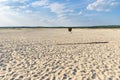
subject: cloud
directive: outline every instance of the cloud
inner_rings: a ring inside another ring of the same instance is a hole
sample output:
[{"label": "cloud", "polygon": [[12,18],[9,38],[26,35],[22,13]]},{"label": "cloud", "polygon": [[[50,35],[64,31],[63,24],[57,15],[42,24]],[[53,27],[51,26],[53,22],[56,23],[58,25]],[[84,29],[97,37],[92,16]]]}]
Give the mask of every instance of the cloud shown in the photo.
[{"label": "cloud", "polygon": [[[59,1],[55,0],[0,0],[0,26],[5,25],[11,26],[14,25],[23,26],[21,25],[30,26],[28,25],[32,26],[37,25],[49,26],[54,25],[52,26],[57,26],[64,25],[62,26],[69,25],[84,25],[83,23],[87,24],[89,22],[88,18],[93,17],[95,16],[97,22],[97,19],[99,17],[100,16],[95,14],[94,11],[110,11],[112,8],[119,4],[116,0],[88,0],[84,2],[80,1],[79,2],[84,3],[85,3],[84,5],[82,4],[79,5],[79,4],[78,1],[75,2],[72,0]],[[94,12],[89,13],[87,10],[90,10]],[[86,8],[88,9],[86,10],[85,10]],[[115,13],[118,14],[120,13]],[[98,17],[96,18],[97,15]],[[103,18],[102,20],[104,21]],[[116,16],[118,16],[117,14]],[[116,20],[115,18],[114,20]]]},{"label": "cloud", "polygon": [[26,13],[32,13],[32,10],[25,10]]},{"label": "cloud", "polygon": [[56,2],[55,3],[51,3],[47,8],[48,8],[52,11],[51,12],[55,13],[58,17],[63,19],[64,18],[65,19],[67,13],[75,12],[71,9],[68,9],[65,4],[61,4]]},{"label": "cloud", "polygon": [[81,10],[78,14],[78,15],[82,15],[83,12]]},{"label": "cloud", "polygon": [[55,2],[55,3],[48,4],[50,5],[46,8],[49,8],[51,12],[55,13],[56,14],[58,19],[57,18],[57,22],[60,22],[58,23],[66,25],[70,24],[70,20],[72,19],[68,18],[68,13],[72,13],[75,12],[71,9],[68,9],[65,4],[63,4]]},{"label": "cloud", "polygon": [[119,3],[114,0],[96,0],[96,1],[88,5],[87,8],[89,10],[102,11],[110,11],[110,9],[114,6],[118,4]]},{"label": "cloud", "polygon": [[24,3],[30,0],[0,0],[0,2],[12,2],[10,3],[14,2],[19,3]]},{"label": "cloud", "polygon": [[57,17],[58,18],[54,21],[61,23],[61,25],[64,21],[64,23],[70,20],[68,19],[66,14],[68,13],[75,12],[71,9],[68,9],[65,4],[56,2],[50,2],[47,0],[39,0],[41,1],[36,1],[32,3],[32,6],[35,7],[40,7],[44,8],[49,9],[50,12],[54,13]]},{"label": "cloud", "polygon": [[[0,18],[1,16],[0,21],[0,25],[2,26],[7,25],[11,25],[18,24],[17,20],[14,19],[18,16],[19,13],[16,12],[12,10],[10,6],[4,5],[0,5]],[[6,13],[6,11],[7,11],[7,12]]]},{"label": "cloud", "polygon": [[9,0],[0,0],[0,2],[4,2]]},{"label": "cloud", "polygon": [[11,9],[10,6],[4,5],[0,5],[0,14],[6,14],[6,10],[8,14],[10,11],[11,13]]},{"label": "cloud", "polygon": [[68,21],[62,21],[66,19],[65,18],[64,16],[66,15],[61,15],[57,16],[61,18],[57,19],[56,20],[56,16],[55,18],[45,17],[43,15],[41,16],[38,14],[31,13],[33,12],[30,10],[24,10],[25,13],[21,13],[16,11],[12,8],[11,7],[11,6],[4,5],[0,5],[1,9],[0,7],[0,17],[1,15],[0,22],[0,26],[24,26],[22,25],[27,26],[38,26],[36,25],[44,26],[48,26],[53,25],[54,26],[61,25],[70,24],[66,22]]},{"label": "cloud", "polygon": [[10,0],[8,1],[20,3],[24,3],[30,0]]},{"label": "cloud", "polygon": [[111,6],[115,6],[120,4],[119,2],[113,2],[109,5]]},{"label": "cloud", "polygon": [[49,4],[49,1],[47,0],[39,0],[41,1],[36,1],[32,3],[32,6],[36,7],[39,6],[45,6]]},{"label": "cloud", "polygon": [[6,7],[6,6],[10,8],[8,9],[12,9],[16,11],[19,10],[28,9],[26,8],[30,6],[27,4],[26,5],[26,1],[29,1],[27,0],[1,0],[0,3],[0,7]]},{"label": "cloud", "polygon": [[[51,16],[46,18],[45,19],[45,15],[44,13],[41,17],[41,15],[36,13],[36,11],[33,13],[34,10],[32,9],[30,9],[30,5],[28,5],[32,3],[30,3],[26,5],[25,6],[25,2],[28,0],[23,0],[22,2],[18,0],[11,0],[11,2],[9,3],[10,0],[2,0],[0,1],[1,3],[5,2],[5,4],[0,4],[0,8],[1,6],[0,11],[1,12],[0,15],[1,16],[0,23],[1,21],[0,25],[3,26],[9,25],[10,26],[14,25],[18,26],[22,26],[23,25],[27,26],[32,25],[30,26],[41,25],[45,25],[43,26],[48,25],[46,26],[53,25],[68,25],[69,23],[69,21],[66,15],[67,12],[73,12],[73,10],[67,9],[65,4],[63,4],[56,2],[49,3],[49,1],[48,0],[44,0],[36,1],[33,2],[31,7],[39,7],[37,8],[41,7],[46,9],[46,10],[50,9],[48,10],[53,13],[58,17],[51,18]],[[16,3],[21,3],[17,5],[14,5]],[[13,5],[11,5],[12,2]],[[38,9],[37,11],[39,11]]]},{"label": "cloud", "polygon": [[65,12],[66,12],[65,7],[63,4],[55,3],[53,3],[48,6],[48,7],[51,11],[52,12],[56,13],[57,14],[61,14]]},{"label": "cloud", "polygon": [[44,8],[50,9],[50,11],[58,15],[63,15],[67,12],[73,12],[73,10],[67,9],[65,4],[60,3],[56,2],[51,3],[50,4],[48,0],[39,0],[41,1],[36,1],[32,3],[32,6],[35,7],[39,7],[40,6]]}]

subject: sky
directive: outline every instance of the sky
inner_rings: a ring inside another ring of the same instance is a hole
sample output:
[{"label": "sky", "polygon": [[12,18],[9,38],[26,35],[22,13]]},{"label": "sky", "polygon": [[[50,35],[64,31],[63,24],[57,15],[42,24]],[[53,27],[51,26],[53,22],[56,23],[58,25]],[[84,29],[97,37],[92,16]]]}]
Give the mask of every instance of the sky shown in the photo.
[{"label": "sky", "polygon": [[38,26],[87,26],[104,25],[120,25],[120,0],[0,0],[0,26]]}]

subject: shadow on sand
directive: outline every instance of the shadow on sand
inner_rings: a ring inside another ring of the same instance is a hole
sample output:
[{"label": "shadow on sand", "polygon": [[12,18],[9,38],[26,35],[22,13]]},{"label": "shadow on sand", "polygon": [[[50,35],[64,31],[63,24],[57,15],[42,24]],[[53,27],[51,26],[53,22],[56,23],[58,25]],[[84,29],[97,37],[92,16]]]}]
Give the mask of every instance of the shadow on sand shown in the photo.
[{"label": "shadow on sand", "polygon": [[86,44],[106,44],[110,42],[88,42],[86,43],[68,43],[56,44],[59,45],[73,45]]}]

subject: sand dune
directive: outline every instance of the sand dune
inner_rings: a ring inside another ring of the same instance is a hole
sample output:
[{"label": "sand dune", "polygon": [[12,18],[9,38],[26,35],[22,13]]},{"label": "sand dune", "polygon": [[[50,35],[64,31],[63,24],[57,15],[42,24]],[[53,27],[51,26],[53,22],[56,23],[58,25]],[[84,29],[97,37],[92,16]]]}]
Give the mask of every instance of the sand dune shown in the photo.
[{"label": "sand dune", "polygon": [[120,80],[120,30],[118,29],[73,29],[73,32],[71,33],[68,32],[67,29],[15,29],[1,29],[0,32],[0,80]]}]

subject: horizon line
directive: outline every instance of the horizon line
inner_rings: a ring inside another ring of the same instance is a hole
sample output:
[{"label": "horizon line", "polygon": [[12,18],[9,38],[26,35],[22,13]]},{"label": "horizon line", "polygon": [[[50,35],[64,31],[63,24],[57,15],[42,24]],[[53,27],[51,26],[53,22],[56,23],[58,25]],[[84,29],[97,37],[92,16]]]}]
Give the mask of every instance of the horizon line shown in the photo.
[{"label": "horizon line", "polygon": [[34,26],[26,26],[22,25],[24,26],[0,26],[0,28],[9,27],[19,27],[17,28],[22,27],[34,27],[32,28],[37,27],[96,27],[109,26],[120,26],[120,25],[96,25],[84,26],[38,26],[40,25],[36,26],[38,25]]}]

